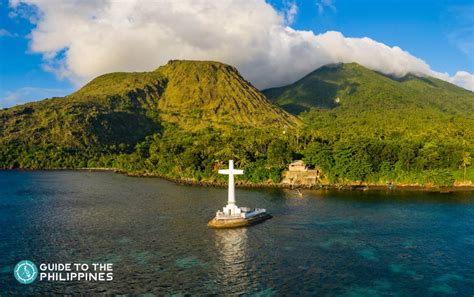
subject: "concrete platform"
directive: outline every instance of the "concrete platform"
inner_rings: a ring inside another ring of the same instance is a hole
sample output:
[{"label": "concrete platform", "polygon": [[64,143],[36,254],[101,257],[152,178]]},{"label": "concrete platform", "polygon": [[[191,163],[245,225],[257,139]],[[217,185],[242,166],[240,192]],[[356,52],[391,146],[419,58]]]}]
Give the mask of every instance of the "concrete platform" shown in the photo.
[{"label": "concrete platform", "polygon": [[264,221],[273,217],[271,215],[267,213],[263,213],[251,218],[247,218],[247,219],[242,218],[218,219],[215,218],[208,222],[208,227],[217,229],[230,228],[235,228],[248,226],[256,224]]}]

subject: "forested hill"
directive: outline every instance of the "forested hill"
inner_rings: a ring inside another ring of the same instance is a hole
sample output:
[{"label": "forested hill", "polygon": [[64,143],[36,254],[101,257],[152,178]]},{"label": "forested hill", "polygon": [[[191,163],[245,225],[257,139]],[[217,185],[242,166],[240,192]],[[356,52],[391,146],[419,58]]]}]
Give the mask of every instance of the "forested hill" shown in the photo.
[{"label": "forested hill", "polygon": [[335,139],[353,137],[373,137],[385,139],[415,139],[421,141],[435,140],[448,142],[453,141],[472,141],[474,134],[474,93],[441,80],[430,77],[420,77],[410,74],[400,79],[384,75],[353,63],[345,64],[329,65],[316,70],[289,86],[262,91],[271,100],[288,111],[301,117],[311,129],[328,138]]},{"label": "forested hill", "polygon": [[433,78],[411,75],[401,78],[389,77],[355,64],[330,65],[318,69],[291,85],[264,91],[269,100],[242,77],[234,67],[217,62],[189,61],[171,61],[154,71],[139,73],[111,73],[99,77],[71,95],[18,106],[0,111],[0,168],[63,168],[106,167],[136,174],[156,175],[198,181],[222,181],[223,177],[217,174],[218,169],[224,167],[228,159],[232,159],[247,172],[241,179],[259,183],[280,181],[282,172],[292,160],[303,159],[308,165],[322,170],[321,183],[345,183],[360,181],[381,184],[388,182],[425,185],[473,184],[474,176],[471,166],[474,149],[474,93]]},{"label": "forested hill", "polygon": [[283,87],[267,89],[263,92],[269,99],[293,114],[299,114],[312,108],[333,109],[337,112],[348,110],[355,112],[369,111],[375,113],[391,110],[403,111],[405,109],[432,110],[440,113],[473,117],[474,105],[474,93],[444,81],[431,77],[423,77],[409,74],[401,78],[392,77],[368,69],[355,63],[337,64],[324,66],[314,71],[292,84]]},{"label": "forested hill", "polygon": [[303,154],[306,162],[324,169],[333,180],[343,176],[351,180],[377,179],[401,181],[408,183],[431,180],[450,180],[462,169],[467,171],[457,175],[457,179],[473,179],[472,169],[468,170],[474,151],[474,93],[433,77],[422,77],[411,74],[401,78],[392,77],[375,72],[357,64],[347,64],[327,65],[316,70],[290,85],[263,91],[267,98],[293,114],[298,115],[305,123],[302,134],[311,139]]},{"label": "forested hill", "polygon": [[292,127],[298,125],[299,120],[271,103],[255,88],[241,77],[234,67],[217,62],[203,61],[172,61],[152,72],[132,73],[112,73],[103,75],[93,80],[78,91],[63,98],[54,98],[18,106],[0,111],[1,126],[0,135],[3,142],[11,143],[42,144],[56,144],[66,147],[80,147],[85,148],[106,145],[133,145],[147,136],[161,131],[164,124],[174,124],[185,131],[195,131],[207,128],[220,128],[225,130],[237,127],[264,127],[275,128]]}]

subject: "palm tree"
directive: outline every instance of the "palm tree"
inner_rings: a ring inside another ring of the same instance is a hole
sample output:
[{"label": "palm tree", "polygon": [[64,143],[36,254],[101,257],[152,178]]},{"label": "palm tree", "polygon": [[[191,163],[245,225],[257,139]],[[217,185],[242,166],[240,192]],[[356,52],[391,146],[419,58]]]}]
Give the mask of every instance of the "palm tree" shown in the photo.
[{"label": "palm tree", "polygon": [[242,168],[243,168],[251,162],[246,158],[248,157],[244,155],[244,156],[238,158],[237,162],[236,160],[236,165]]}]

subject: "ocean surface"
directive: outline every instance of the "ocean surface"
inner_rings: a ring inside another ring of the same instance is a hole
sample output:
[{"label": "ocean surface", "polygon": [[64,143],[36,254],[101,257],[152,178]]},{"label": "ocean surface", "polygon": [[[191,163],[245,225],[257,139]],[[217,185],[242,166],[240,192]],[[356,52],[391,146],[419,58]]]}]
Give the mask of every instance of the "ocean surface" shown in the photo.
[{"label": "ocean surface", "polygon": [[[303,295],[336,296],[474,296],[474,198],[472,193],[441,194],[414,192],[368,192],[304,191],[303,198],[291,190],[263,189],[236,189],[238,206],[267,208],[275,217],[254,227],[229,230],[212,230],[205,225],[226,202],[227,189],[177,185],[157,178],[137,178],[106,172],[52,171],[0,171],[0,295],[81,293],[85,295],[99,294],[200,295],[214,294],[219,295],[288,296]],[[113,263],[113,282],[35,282],[29,285],[19,284],[12,275],[15,264],[26,259],[38,263]]]}]

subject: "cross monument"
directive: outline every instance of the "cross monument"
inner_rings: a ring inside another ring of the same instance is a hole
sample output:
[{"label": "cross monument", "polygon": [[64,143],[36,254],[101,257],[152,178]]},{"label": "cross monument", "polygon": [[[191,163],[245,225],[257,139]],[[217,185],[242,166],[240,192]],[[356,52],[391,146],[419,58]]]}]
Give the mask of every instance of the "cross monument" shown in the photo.
[{"label": "cross monument", "polygon": [[239,169],[234,169],[234,165],[233,160],[229,160],[229,169],[219,170],[218,173],[221,174],[229,175],[228,186],[228,204],[226,208],[229,210],[231,210],[231,214],[233,214],[235,209],[237,208],[235,204],[235,190],[234,175],[240,175],[244,174],[244,171]]}]

